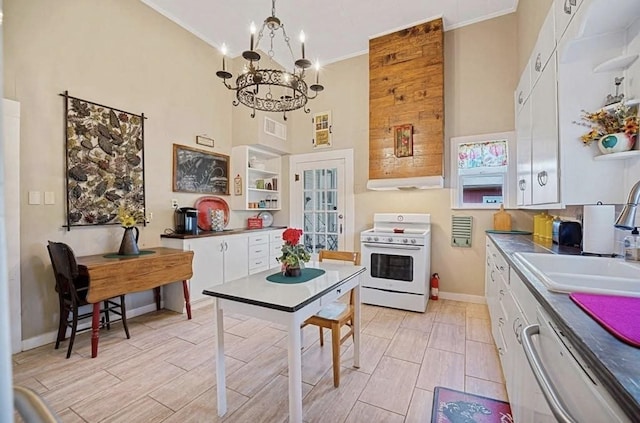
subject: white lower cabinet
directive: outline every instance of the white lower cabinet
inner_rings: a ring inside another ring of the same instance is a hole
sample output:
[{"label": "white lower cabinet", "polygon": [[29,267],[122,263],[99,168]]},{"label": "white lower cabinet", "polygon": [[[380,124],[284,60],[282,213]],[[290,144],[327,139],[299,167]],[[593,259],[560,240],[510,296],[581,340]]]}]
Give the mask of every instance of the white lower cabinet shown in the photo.
[{"label": "white lower cabinet", "polygon": [[522,331],[530,322],[523,310],[535,310],[537,302],[514,270],[510,269],[505,259],[491,240],[487,237],[486,244],[487,267],[486,272],[487,277],[485,290],[491,319],[491,328],[500,358],[514,421],[519,422],[556,422],[541,392],[536,380],[525,356],[521,341]]},{"label": "white lower cabinet", "polygon": [[[174,248],[194,252],[192,277],[189,281],[190,296],[192,305],[202,300],[210,298],[202,293],[204,289],[210,286],[218,285],[226,281],[237,279],[248,275],[248,234],[238,234],[237,235],[217,236],[184,239],[168,238],[162,238],[162,246],[170,248]],[[182,284],[174,283],[163,287],[163,296],[165,308],[184,313],[185,309],[182,288]]]}]

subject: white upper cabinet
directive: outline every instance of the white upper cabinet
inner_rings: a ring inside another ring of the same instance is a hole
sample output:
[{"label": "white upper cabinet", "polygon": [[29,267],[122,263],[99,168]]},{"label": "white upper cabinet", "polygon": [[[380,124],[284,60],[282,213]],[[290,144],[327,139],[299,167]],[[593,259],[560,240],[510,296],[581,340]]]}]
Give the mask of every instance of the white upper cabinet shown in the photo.
[{"label": "white upper cabinet", "polygon": [[[593,160],[600,155],[595,142],[586,147],[579,138],[590,129],[575,123],[580,121],[583,110],[595,111],[602,107],[608,94],[615,94],[614,78],[626,76],[621,89],[628,98],[632,98],[639,67],[637,57],[640,41],[640,0],[555,0],[542,27],[527,67],[522,74],[515,96],[518,169],[518,206],[535,208],[602,203],[622,203],[625,197],[624,183],[610,183],[625,180],[625,162],[614,160]],[[530,95],[526,95],[527,80],[530,87]],[[638,155],[625,155],[632,161]]]},{"label": "white upper cabinet", "polygon": [[567,27],[584,0],[555,0],[554,2],[555,28],[556,40],[560,41]]},{"label": "white upper cabinet", "polygon": [[559,156],[556,75],[555,54],[544,69],[530,97],[532,114],[531,157],[532,169],[531,173],[532,181],[532,204],[549,204],[559,202],[559,183],[558,160]]},{"label": "white upper cabinet", "polygon": [[554,26],[554,14],[551,9],[548,13],[539,33],[538,38],[529,62],[529,65],[531,69],[531,85],[534,86],[542,74],[542,73],[550,59],[556,45]]}]

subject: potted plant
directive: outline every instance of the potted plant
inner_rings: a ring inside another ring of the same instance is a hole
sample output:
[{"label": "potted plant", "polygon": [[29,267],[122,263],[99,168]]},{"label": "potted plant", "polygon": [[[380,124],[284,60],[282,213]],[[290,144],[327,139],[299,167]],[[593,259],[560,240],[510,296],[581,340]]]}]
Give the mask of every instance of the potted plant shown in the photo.
[{"label": "potted plant", "polygon": [[283,232],[283,237],[284,243],[281,249],[282,255],[276,259],[281,263],[284,276],[300,276],[301,271],[304,267],[304,263],[309,261],[310,255],[302,244],[298,243],[303,232],[301,229],[289,228]]},{"label": "potted plant", "polygon": [[638,106],[627,106],[623,101],[614,107],[607,107],[594,112],[582,111],[581,122],[573,122],[591,129],[581,137],[581,141],[586,145],[590,145],[592,141],[597,141],[599,149],[603,154],[607,154],[616,152],[627,151],[633,148],[638,134]]}]

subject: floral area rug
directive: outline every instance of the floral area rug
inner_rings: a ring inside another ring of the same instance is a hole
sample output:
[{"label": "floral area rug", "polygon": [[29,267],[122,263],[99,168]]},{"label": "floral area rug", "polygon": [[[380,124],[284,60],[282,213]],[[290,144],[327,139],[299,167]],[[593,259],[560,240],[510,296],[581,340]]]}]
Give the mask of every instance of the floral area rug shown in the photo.
[{"label": "floral area rug", "polygon": [[441,387],[435,387],[434,394],[431,423],[512,423],[513,419],[509,403],[502,401],[490,398]]}]

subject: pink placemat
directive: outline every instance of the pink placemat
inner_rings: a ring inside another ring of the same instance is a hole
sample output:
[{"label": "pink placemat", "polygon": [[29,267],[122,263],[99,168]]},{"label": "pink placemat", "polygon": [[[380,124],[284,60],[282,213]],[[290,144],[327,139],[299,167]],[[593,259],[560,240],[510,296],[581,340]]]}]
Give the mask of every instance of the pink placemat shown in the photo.
[{"label": "pink placemat", "polygon": [[612,334],[621,340],[636,347],[640,347],[640,298],[636,297],[630,297],[592,294],[582,293],[571,293],[570,298],[588,314]]}]

